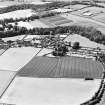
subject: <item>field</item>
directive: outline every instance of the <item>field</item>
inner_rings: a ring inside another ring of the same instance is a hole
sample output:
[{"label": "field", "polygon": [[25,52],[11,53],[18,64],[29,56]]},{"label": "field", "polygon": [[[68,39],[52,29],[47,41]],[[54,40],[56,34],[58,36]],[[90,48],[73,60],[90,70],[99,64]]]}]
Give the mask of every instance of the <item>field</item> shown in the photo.
[{"label": "field", "polygon": [[81,58],[77,57],[68,57],[56,58],[52,57],[54,58],[46,57],[34,57],[31,61],[20,70],[18,74],[20,76],[36,77],[55,78],[53,77],[62,78],[82,78],[87,77],[100,78],[103,70],[103,68],[102,64],[96,61],[94,61],[90,59]]},{"label": "field", "polygon": [[28,36],[23,39],[26,40],[31,39],[32,40],[34,38],[38,39],[42,37],[42,35],[26,35]]},{"label": "field", "polygon": [[6,51],[1,57],[0,55],[0,69],[4,70],[5,72],[5,70],[16,71],[20,70],[23,66],[29,62],[37,53],[38,51],[39,53],[40,48],[35,48],[37,49],[30,47],[24,47],[20,48],[11,48]]},{"label": "field", "polygon": [[[100,29],[103,33],[105,28],[105,24],[101,22],[97,21],[94,19],[92,19],[80,16],[71,14],[62,14],[61,16],[70,20],[74,22],[71,23],[63,24],[63,26],[72,25],[78,25],[82,26],[91,27],[92,25],[92,27]],[[104,32],[103,35],[104,34],[105,34]]]},{"label": "field", "polygon": [[33,27],[44,28],[48,28],[50,26],[48,24],[44,24],[44,22],[39,20],[35,20],[28,23]]},{"label": "field", "polygon": [[99,87],[100,80],[89,81],[85,81],[82,79],[59,79],[43,78],[34,78],[20,77],[16,77],[12,84],[11,85],[8,89],[3,96],[1,100],[1,102],[12,104],[21,105],[78,105],[91,98],[95,92],[96,92]]},{"label": "field", "polygon": [[19,21],[21,22],[17,22],[19,27],[26,27],[28,29],[33,29],[33,28],[32,24],[31,26],[29,22],[25,22]]},{"label": "field", "polygon": [[51,27],[58,26],[62,25],[66,23],[70,23],[74,21],[70,20],[58,15],[59,16],[54,16],[46,18],[40,19],[41,21],[50,26],[49,27],[53,26]]},{"label": "field", "polygon": [[2,14],[0,14],[0,19],[3,19],[8,18],[6,19],[13,18],[13,19],[20,18],[29,17],[33,15],[31,14],[35,14],[37,13],[33,13],[31,9],[27,9],[25,10],[17,10],[15,11]]},{"label": "field", "polygon": [[20,35],[18,36],[10,37],[2,38],[5,42],[11,40],[11,41],[22,40],[23,39],[25,35]]},{"label": "field", "polygon": [[4,71],[0,69],[0,98],[1,96],[5,90],[8,86],[11,81],[16,73],[11,71]]},{"label": "field", "polygon": [[70,35],[63,41],[71,42],[72,46],[74,42],[79,42],[80,44],[80,46],[86,47],[95,48],[100,47],[101,49],[105,49],[105,46],[101,44],[99,44],[89,40],[89,39],[76,34],[72,35]]}]

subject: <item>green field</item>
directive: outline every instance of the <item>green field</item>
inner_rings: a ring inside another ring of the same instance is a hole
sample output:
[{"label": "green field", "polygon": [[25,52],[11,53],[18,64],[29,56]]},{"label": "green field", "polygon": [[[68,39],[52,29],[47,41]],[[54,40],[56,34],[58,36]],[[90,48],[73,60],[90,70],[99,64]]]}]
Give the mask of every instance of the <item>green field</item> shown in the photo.
[{"label": "green field", "polygon": [[57,78],[82,78],[87,77],[100,78],[103,70],[103,67],[101,63],[97,61],[94,61],[90,59],[75,57],[64,57],[58,58],[42,57],[34,57],[29,63],[20,70],[18,74],[19,76],[36,77],[54,78],[54,77]]}]

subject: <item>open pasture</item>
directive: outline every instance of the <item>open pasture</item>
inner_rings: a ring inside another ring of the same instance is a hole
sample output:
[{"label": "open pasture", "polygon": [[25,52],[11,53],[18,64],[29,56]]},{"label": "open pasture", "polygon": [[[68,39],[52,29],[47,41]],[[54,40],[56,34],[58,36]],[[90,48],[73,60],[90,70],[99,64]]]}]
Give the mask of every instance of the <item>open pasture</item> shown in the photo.
[{"label": "open pasture", "polygon": [[50,78],[80,78],[89,77],[96,78],[100,78],[102,74],[103,68],[102,64],[100,62],[91,60],[91,59],[80,58],[78,57],[66,57],[56,58],[52,57],[54,58],[46,57],[34,57],[31,61],[20,70],[18,74],[20,76],[35,77],[39,77],[43,78],[41,77]]},{"label": "open pasture", "polygon": [[37,49],[30,47],[24,47],[20,48],[11,48],[6,51],[1,57],[0,55],[0,69],[4,70],[5,72],[5,70],[16,71],[20,70],[23,66],[29,62],[40,50],[40,48],[35,48]]},{"label": "open pasture", "polygon": [[11,85],[5,93],[2,98],[1,101],[2,102],[10,104],[23,105],[79,105],[84,102],[90,99],[98,89],[99,88],[100,80],[98,79],[91,81],[85,81],[82,79],[65,79],[57,78],[59,79],[53,78],[54,79],[48,78],[36,78],[20,77],[16,77],[12,84]]}]

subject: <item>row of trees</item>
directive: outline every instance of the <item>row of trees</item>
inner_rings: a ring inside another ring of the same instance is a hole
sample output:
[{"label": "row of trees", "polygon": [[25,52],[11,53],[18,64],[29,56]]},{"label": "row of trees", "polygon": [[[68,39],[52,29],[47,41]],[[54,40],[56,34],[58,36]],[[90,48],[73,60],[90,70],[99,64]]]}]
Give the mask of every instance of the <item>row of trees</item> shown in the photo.
[{"label": "row of trees", "polygon": [[78,34],[87,38],[91,40],[92,41],[96,41],[94,42],[100,43],[105,45],[105,35],[103,34],[98,30],[92,27],[86,27],[74,25],[72,26],[60,26],[52,28],[38,28],[28,29],[24,27],[19,27],[15,25],[14,30],[2,31],[0,31],[0,36],[1,38],[6,37],[10,37],[20,35],[26,34],[37,35],[48,35],[52,34],[53,35],[58,34],[71,33],[69,34],[73,33]]},{"label": "row of trees", "polygon": [[26,4],[14,5],[7,7],[1,8],[0,10],[0,14],[5,13],[6,13],[18,10],[30,9],[34,10],[38,12],[42,11],[46,11],[51,10],[57,8],[61,8],[70,4],[71,3],[65,2],[61,1],[63,2],[54,1],[56,2],[49,3],[42,5],[28,4]]}]

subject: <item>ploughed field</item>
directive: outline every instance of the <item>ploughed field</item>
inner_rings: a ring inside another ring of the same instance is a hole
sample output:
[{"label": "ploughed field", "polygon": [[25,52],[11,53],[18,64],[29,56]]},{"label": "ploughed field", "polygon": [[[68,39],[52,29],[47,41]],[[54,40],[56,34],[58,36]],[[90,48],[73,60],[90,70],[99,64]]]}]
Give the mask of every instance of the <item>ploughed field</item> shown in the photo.
[{"label": "ploughed field", "polygon": [[40,57],[37,56],[35,57],[25,66],[21,69],[18,73],[19,76],[36,77],[54,78],[83,78],[87,77],[96,78],[101,78],[102,73],[103,69],[103,67],[101,63],[97,61],[93,61],[92,59],[81,58],[77,57],[63,57],[59,58],[58,56],[58,58],[52,57],[53,58],[49,57],[44,57],[46,56]]}]

